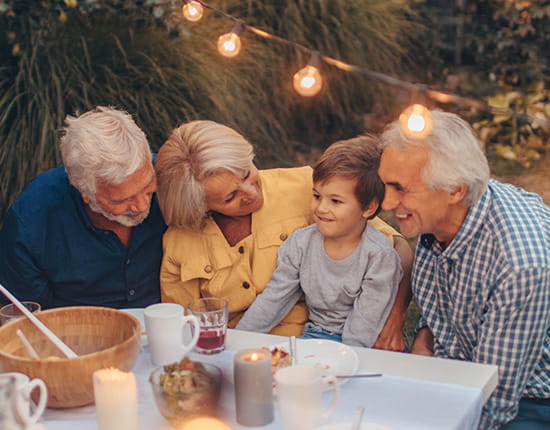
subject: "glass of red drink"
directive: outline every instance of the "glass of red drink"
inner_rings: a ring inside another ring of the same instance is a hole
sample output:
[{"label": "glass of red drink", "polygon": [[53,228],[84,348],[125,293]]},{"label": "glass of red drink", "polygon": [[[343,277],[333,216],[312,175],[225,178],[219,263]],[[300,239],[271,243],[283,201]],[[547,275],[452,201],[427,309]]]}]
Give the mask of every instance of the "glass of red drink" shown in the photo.
[{"label": "glass of red drink", "polygon": [[225,349],[225,339],[228,317],[228,303],[225,299],[213,298],[202,298],[192,302],[188,306],[188,311],[199,319],[200,327],[200,334],[199,339],[195,347],[196,351],[205,354],[212,354],[220,352]]}]

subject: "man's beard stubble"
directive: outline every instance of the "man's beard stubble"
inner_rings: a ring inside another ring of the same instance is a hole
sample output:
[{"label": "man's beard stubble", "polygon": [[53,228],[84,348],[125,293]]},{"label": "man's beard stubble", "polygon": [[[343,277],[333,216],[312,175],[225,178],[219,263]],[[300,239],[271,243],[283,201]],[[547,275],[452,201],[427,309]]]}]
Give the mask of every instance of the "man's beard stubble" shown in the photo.
[{"label": "man's beard stubble", "polygon": [[144,212],[137,213],[129,211],[123,214],[119,215],[114,215],[105,211],[99,206],[95,200],[90,199],[88,205],[91,210],[103,216],[107,219],[118,223],[124,226],[129,227],[134,227],[138,225],[144,221],[147,217],[150,209]]}]

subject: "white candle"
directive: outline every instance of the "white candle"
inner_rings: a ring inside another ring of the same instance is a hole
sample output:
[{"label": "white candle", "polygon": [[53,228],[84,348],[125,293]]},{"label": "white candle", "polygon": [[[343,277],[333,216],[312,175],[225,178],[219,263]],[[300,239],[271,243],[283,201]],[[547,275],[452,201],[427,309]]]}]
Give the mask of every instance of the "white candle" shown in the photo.
[{"label": "white candle", "polygon": [[124,372],[114,368],[108,368],[95,371],[93,375],[93,382],[97,421],[99,430],[138,430],[137,386],[135,377],[133,373]]},{"label": "white candle", "polygon": [[212,417],[198,417],[190,420],[180,429],[183,430],[231,430],[229,426],[219,419]]},{"label": "white candle", "polygon": [[264,350],[258,349],[249,349],[237,352],[234,359],[235,400],[236,404],[236,414],[237,422],[246,426],[262,426],[268,424],[273,421],[273,389],[271,363],[271,355]]}]

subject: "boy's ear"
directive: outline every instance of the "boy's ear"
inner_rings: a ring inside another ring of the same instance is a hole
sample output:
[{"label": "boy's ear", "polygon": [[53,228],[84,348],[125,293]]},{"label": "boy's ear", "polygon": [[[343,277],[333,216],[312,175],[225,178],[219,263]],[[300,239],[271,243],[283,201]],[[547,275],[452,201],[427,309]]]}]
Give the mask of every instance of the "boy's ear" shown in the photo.
[{"label": "boy's ear", "polygon": [[364,208],[362,215],[364,218],[369,219],[376,213],[380,204],[377,199],[372,199],[368,206]]}]

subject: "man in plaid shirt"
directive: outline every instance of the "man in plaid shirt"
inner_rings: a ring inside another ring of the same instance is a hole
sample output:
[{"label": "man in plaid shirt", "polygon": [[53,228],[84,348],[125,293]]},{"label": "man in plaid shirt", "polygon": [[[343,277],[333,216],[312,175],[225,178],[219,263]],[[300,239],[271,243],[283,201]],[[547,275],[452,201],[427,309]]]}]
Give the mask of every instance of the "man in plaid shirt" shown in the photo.
[{"label": "man in plaid shirt", "polygon": [[455,114],[432,111],[433,131],[425,138],[408,137],[402,132],[398,121],[389,125],[382,135],[383,153],[378,173],[385,184],[386,193],[382,208],[394,211],[402,233],[409,237],[420,235],[417,245],[412,277],[412,288],[422,314],[412,349],[413,353],[498,365],[500,383],[484,407],[480,423],[481,429],[550,429],[550,210],[537,195],[490,179],[488,163],[470,126]]}]

